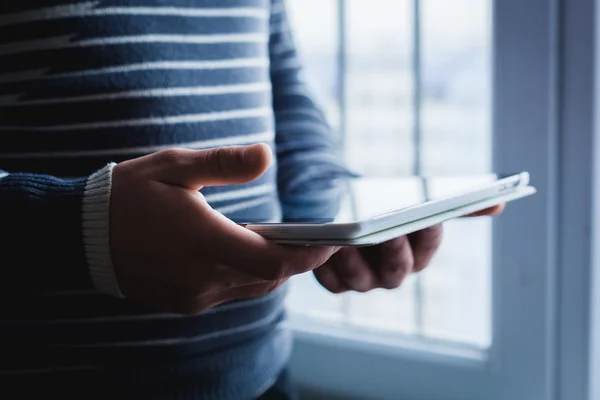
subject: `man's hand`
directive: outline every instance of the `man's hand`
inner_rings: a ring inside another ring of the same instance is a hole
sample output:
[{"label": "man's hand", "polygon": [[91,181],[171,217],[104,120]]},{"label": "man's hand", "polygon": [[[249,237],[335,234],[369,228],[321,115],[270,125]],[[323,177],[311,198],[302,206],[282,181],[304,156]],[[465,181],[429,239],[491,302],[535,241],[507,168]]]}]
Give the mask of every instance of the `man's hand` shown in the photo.
[{"label": "man's hand", "polygon": [[245,183],[256,179],[265,172],[271,161],[270,149],[264,145],[222,148],[201,151],[172,149],[118,164],[114,169],[110,211],[111,255],[120,288],[125,296],[166,311],[184,314],[194,314],[220,303],[236,299],[261,296],[277,288],[291,276],[317,268],[328,260],[338,249],[330,247],[283,247],[267,240],[257,234],[239,226],[212,209],[198,191],[203,186],[210,186]]},{"label": "man's hand", "polygon": [[[315,276],[322,286],[334,293],[341,293],[349,290],[363,292],[378,288],[391,289],[397,288],[410,273],[421,271],[427,266],[436,252],[442,240],[442,226],[438,225],[387,242],[376,246],[361,248],[344,248],[331,257],[327,263],[314,271]],[[475,213],[469,216],[497,215],[504,210],[504,204]]]}]

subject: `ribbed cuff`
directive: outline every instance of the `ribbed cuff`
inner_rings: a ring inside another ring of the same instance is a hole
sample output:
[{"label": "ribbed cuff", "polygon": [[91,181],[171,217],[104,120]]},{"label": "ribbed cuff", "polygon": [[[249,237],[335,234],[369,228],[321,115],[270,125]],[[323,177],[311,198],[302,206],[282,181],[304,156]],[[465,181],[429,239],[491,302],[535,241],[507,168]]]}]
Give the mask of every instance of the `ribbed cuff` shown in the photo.
[{"label": "ribbed cuff", "polygon": [[85,250],[88,266],[92,281],[96,289],[107,294],[119,297],[124,297],[120,290],[111,258],[110,245],[110,200],[112,181],[112,171],[116,163],[111,163],[90,176],[86,185],[83,198],[82,225]]}]

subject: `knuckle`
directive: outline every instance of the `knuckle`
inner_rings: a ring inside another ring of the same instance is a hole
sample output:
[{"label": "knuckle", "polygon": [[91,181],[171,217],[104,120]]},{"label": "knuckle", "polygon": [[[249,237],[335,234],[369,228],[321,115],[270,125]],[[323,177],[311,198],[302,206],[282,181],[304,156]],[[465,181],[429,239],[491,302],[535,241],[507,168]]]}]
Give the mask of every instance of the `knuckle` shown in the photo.
[{"label": "knuckle", "polygon": [[177,165],[183,163],[184,159],[181,149],[175,148],[171,148],[162,151],[156,155],[160,161],[168,165]]},{"label": "knuckle", "polygon": [[359,281],[362,277],[361,271],[357,268],[351,264],[348,265],[341,269],[340,273],[345,280],[349,282],[355,282]]},{"label": "knuckle", "polygon": [[360,275],[360,277],[354,280],[346,280],[346,285],[353,291],[361,293],[365,293],[375,288],[375,283],[369,274],[365,273]]},{"label": "knuckle", "polygon": [[430,249],[437,248],[441,242],[443,235],[443,230],[441,224],[433,227],[427,228],[424,232],[427,240],[424,241],[424,246],[430,248]]},{"label": "knuckle", "polygon": [[212,162],[208,163],[211,172],[220,176],[228,176],[237,171],[240,170],[239,166],[243,165],[243,156],[242,152],[233,149],[229,147],[218,147],[211,150],[211,154]]},{"label": "knuckle", "polygon": [[385,264],[382,268],[382,287],[386,289],[395,289],[401,286],[404,280],[410,273],[414,271],[414,261],[410,253],[408,256],[400,257],[396,261]]},{"label": "knuckle", "polygon": [[408,274],[413,271],[414,267],[414,260],[411,255],[407,255],[397,259],[393,262],[391,262],[384,264],[383,268],[388,275],[395,276],[403,276]]},{"label": "knuckle", "polygon": [[388,277],[387,279],[382,280],[382,282],[381,287],[385,289],[395,289],[401,286],[403,282],[408,275],[408,271],[404,271],[399,273],[395,276]]},{"label": "knuckle", "polygon": [[403,251],[399,252],[397,260],[395,263],[391,263],[391,265],[398,264],[397,268],[404,272],[411,272],[415,264],[415,258],[413,252],[408,245]]},{"label": "knuckle", "polygon": [[227,167],[226,163],[227,157],[227,151],[224,147],[219,147],[214,150],[214,162],[211,166],[214,168],[214,172],[221,175],[227,172]]},{"label": "knuckle", "polygon": [[244,149],[240,150],[242,151],[237,151],[239,150],[232,148],[230,148],[226,150],[228,150],[230,154],[230,158],[229,159],[233,165],[233,166],[241,168],[245,165],[245,156],[246,150]]},{"label": "knuckle", "polygon": [[335,293],[339,290],[340,286],[339,280],[336,274],[331,265],[327,265],[319,268],[313,271],[314,276],[316,279],[324,288],[333,293]]}]

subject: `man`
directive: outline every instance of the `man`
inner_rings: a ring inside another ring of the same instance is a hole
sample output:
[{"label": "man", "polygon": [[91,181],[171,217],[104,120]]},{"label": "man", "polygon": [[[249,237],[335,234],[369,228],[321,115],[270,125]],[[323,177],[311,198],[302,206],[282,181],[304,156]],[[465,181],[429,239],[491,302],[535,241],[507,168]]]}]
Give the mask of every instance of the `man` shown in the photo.
[{"label": "man", "polygon": [[346,174],[334,139],[321,113],[305,91],[282,0],[11,0],[0,2],[0,168],[0,214],[2,241],[0,380],[1,397],[27,398],[40,393],[70,398],[182,398],[247,399],[278,395],[278,379],[287,364],[291,344],[289,333],[281,327],[285,282],[290,276],[312,270],[321,284],[333,292],[398,287],[407,274],[425,268],[440,243],[441,228],[432,228],[368,250],[281,247],[235,224],[232,220],[293,218],[296,207],[315,210],[333,205],[337,190],[334,179]]}]

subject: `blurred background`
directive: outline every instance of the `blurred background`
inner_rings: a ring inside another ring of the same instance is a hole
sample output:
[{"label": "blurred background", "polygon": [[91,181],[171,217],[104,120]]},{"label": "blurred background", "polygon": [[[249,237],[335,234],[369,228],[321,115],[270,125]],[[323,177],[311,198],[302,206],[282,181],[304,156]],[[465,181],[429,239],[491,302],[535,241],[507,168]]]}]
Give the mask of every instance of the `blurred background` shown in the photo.
[{"label": "blurred background", "polygon": [[[297,45],[305,68],[305,79],[343,142],[348,166],[365,175],[377,176],[478,174],[491,171],[491,61],[492,45],[491,0],[430,0],[421,2],[410,0],[288,0],[288,7]],[[289,308],[298,329],[314,326],[346,332],[369,333],[386,340],[420,338],[438,340],[484,350],[491,344],[491,222],[485,219],[453,221],[447,224],[443,245],[430,267],[420,274],[412,276],[398,290],[332,295],[322,288],[309,273],[293,279]]]},{"label": "blurred background", "polygon": [[498,219],[464,219],[447,222],[442,247],[427,270],[411,277],[397,290],[333,296],[320,287],[310,273],[294,278],[288,300],[295,340],[290,372],[307,399],[478,400],[600,400],[600,195],[600,78],[600,4],[595,0],[287,0],[296,40],[305,68],[304,76],[342,142],[349,166],[367,176],[454,175],[529,171],[538,193],[530,199],[512,203]]}]

